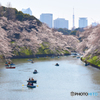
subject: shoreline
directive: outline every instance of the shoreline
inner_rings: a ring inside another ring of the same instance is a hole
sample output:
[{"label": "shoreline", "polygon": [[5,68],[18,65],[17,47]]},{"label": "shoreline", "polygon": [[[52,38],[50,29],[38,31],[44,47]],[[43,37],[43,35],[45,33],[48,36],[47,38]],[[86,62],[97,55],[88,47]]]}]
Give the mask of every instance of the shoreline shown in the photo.
[{"label": "shoreline", "polygon": [[[95,68],[99,69],[100,71],[100,67],[91,63],[87,61],[85,61],[81,58],[80,57],[81,61],[82,61],[89,64],[90,65]],[[88,66],[88,65],[87,64],[87,66]]]},{"label": "shoreline", "polygon": [[45,57],[50,57],[59,56],[63,56],[72,55],[70,54],[57,54],[59,55],[51,54],[37,54],[39,55],[35,55],[23,56],[14,56],[9,59],[17,59],[28,58],[32,58]]}]

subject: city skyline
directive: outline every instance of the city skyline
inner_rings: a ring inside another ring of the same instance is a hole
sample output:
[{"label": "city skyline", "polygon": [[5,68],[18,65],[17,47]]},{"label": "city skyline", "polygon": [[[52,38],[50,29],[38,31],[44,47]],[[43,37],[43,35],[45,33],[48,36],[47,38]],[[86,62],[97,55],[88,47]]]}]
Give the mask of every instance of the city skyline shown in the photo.
[{"label": "city skyline", "polygon": [[[58,18],[54,20],[53,19],[53,14],[49,13],[43,13],[40,15],[40,19],[39,20],[44,23],[47,24],[48,27],[53,28],[65,28],[69,29],[69,20],[65,20],[65,18]],[[86,17],[80,17],[78,21],[78,27],[76,28],[84,28],[88,26],[88,21]],[[73,25],[72,30],[76,29],[75,28],[74,21],[74,12],[73,15]],[[95,21],[94,23],[91,23],[92,26],[96,26],[97,25]]]},{"label": "city skyline", "polygon": [[[40,19],[39,20],[44,23],[47,24],[48,27],[53,28],[64,28],[69,29],[69,25],[68,20],[65,20],[65,18],[58,18],[54,20],[53,19],[53,14],[49,13],[43,13],[40,15]],[[84,17],[80,18],[79,19],[79,23],[78,28],[84,28],[88,26],[88,22],[87,18],[82,18]],[[32,15],[32,12],[30,8],[26,8],[28,9],[22,9],[22,12],[28,14]],[[73,10],[73,25],[72,30],[76,29],[75,28],[74,21],[75,20],[74,17],[74,7]],[[92,26],[95,26],[99,24],[95,22],[94,22],[93,21]]]},{"label": "city skyline", "polygon": [[75,26],[77,29],[78,25],[78,21],[80,17],[87,17],[88,19],[88,25],[90,25],[94,22],[98,22],[99,24],[100,20],[100,15],[99,10],[100,8],[99,3],[100,5],[100,0],[94,0],[96,1],[92,0],[69,0],[71,1],[67,0],[51,0],[49,1],[45,0],[39,1],[41,0],[28,0],[30,1],[24,0],[16,0],[18,1],[11,0],[7,1],[9,0],[2,0],[4,1],[0,2],[2,6],[7,6],[7,3],[10,2],[13,8],[15,8],[21,11],[24,7],[24,9],[30,8],[32,10],[32,14],[37,18],[39,19],[40,18],[40,14],[43,13],[52,13],[53,15],[53,20],[57,19],[58,18],[65,18],[65,20],[69,20],[69,28],[70,30],[73,26],[73,9],[74,7],[75,22]]},{"label": "city skyline", "polygon": [[[49,13],[43,13],[40,15],[40,19],[39,20],[44,23],[47,24],[48,27],[53,28],[64,28],[69,29],[69,25],[68,20],[65,20],[65,18],[58,18],[54,20],[53,19],[53,14]],[[79,23],[78,28],[84,28],[88,26],[88,22],[87,18],[82,17],[80,18],[79,19]],[[27,14],[32,15],[32,12],[30,8],[26,8],[28,9],[22,9],[22,12]],[[75,20],[74,13],[74,7],[73,10],[73,25],[72,30],[76,29],[75,28],[74,21]],[[92,26],[96,26],[99,24],[95,22],[94,23],[93,21]]]}]

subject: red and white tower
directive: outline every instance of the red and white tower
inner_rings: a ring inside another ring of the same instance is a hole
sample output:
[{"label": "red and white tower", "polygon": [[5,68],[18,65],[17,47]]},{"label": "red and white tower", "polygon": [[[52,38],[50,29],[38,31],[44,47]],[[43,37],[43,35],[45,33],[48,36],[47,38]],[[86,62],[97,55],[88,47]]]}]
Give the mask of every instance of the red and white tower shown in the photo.
[{"label": "red and white tower", "polygon": [[74,11],[74,7],[73,9],[73,29],[72,27],[73,31],[75,29],[75,25],[74,18],[75,20]]}]

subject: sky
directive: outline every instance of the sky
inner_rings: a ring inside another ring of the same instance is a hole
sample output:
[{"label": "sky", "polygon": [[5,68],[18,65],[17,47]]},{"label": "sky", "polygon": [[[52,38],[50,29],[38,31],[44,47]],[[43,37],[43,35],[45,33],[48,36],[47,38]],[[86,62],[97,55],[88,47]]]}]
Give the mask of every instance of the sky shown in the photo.
[{"label": "sky", "polygon": [[75,22],[75,26],[77,29],[79,25],[79,21],[78,21],[80,17],[87,17],[88,21],[88,25],[90,25],[94,22],[96,22],[100,23],[100,0],[4,0],[0,1],[0,2],[2,6],[7,6],[8,3],[11,3],[11,5],[14,9],[15,8],[20,11],[23,9],[25,9],[30,8],[32,11],[32,15],[33,15],[37,18],[39,19],[41,14],[44,13],[49,13],[53,14],[53,20],[57,19],[58,18],[66,18],[64,19],[69,20],[69,29],[71,29],[73,25],[73,9],[74,7]]}]

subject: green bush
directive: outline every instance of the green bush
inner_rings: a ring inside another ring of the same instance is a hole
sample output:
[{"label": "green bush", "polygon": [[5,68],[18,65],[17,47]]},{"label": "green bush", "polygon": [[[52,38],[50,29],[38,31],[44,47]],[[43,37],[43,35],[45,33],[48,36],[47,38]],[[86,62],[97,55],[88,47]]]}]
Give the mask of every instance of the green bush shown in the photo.
[{"label": "green bush", "polygon": [[20,47],[20,51],[19,53],[16,49],[13,53],[18,56],[19,56],[32,55],[33,55],[32,49],[31,51],[30,48],[26,47]]},{"label": "green bush", "polygon": [[39,48],[37,54],[53,54],[53,50],[52,52],[49,48],[49,43],[45,42],[43,42],[43,43],[39,45],[42,47]]}]

